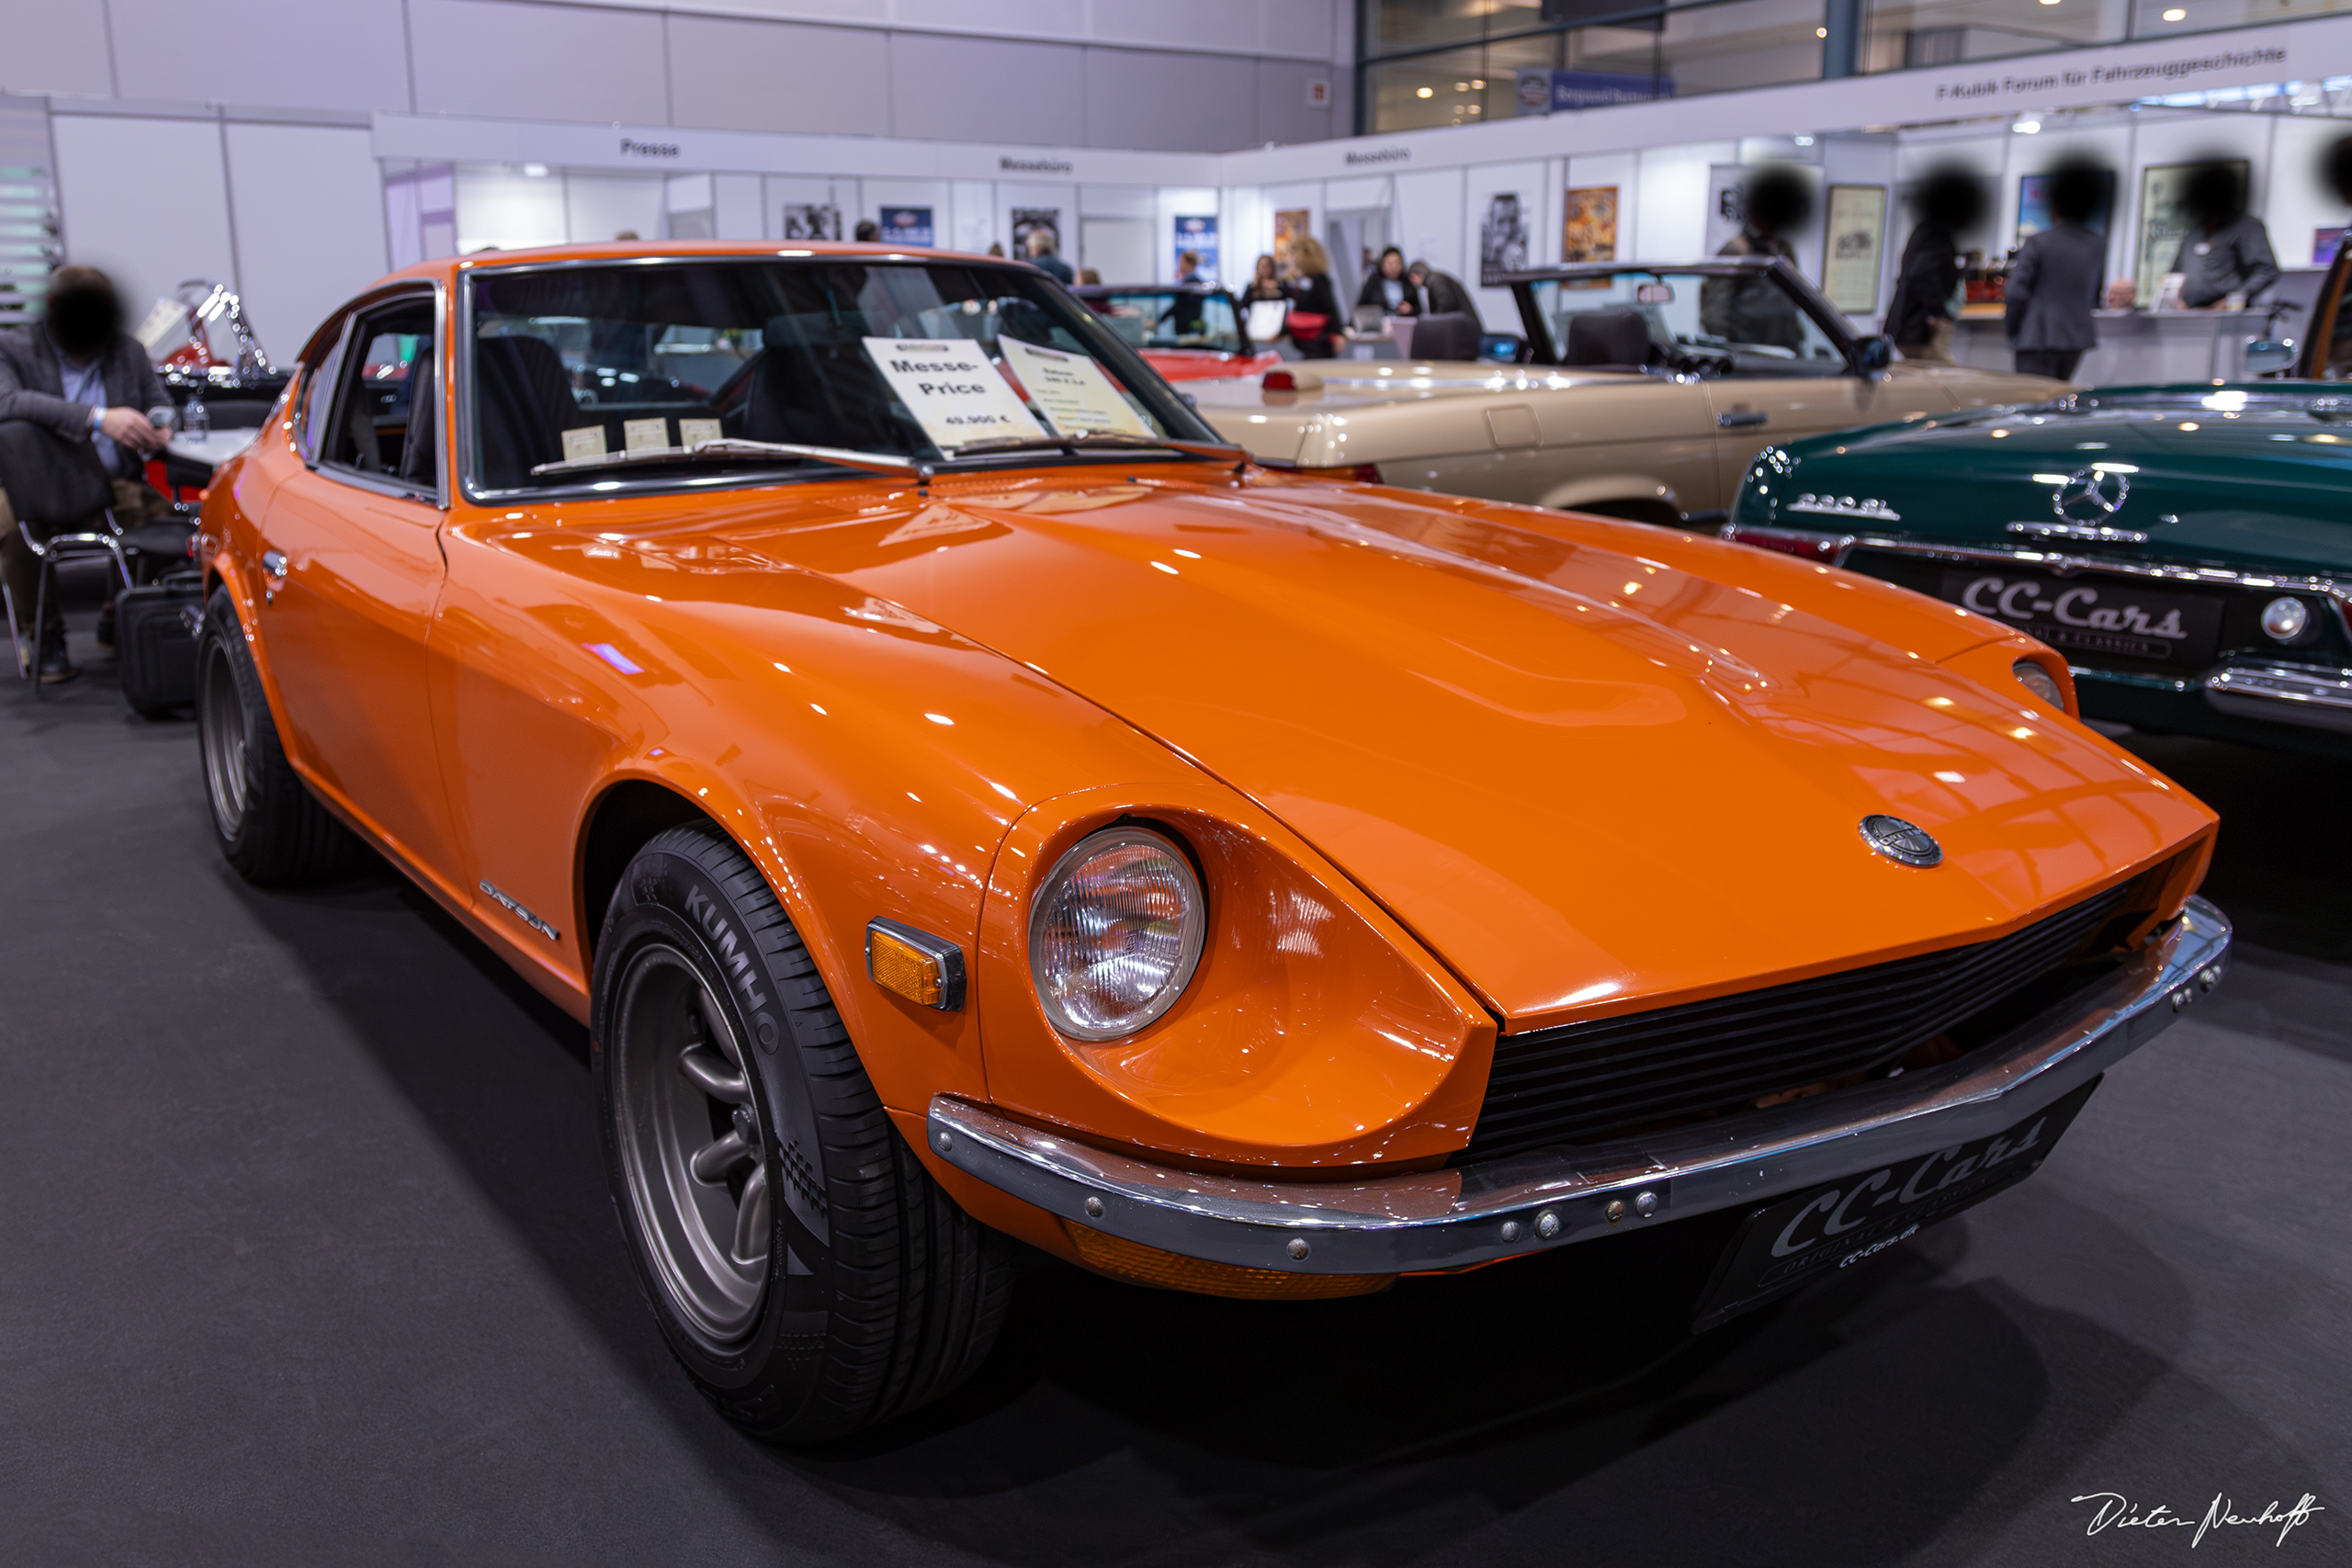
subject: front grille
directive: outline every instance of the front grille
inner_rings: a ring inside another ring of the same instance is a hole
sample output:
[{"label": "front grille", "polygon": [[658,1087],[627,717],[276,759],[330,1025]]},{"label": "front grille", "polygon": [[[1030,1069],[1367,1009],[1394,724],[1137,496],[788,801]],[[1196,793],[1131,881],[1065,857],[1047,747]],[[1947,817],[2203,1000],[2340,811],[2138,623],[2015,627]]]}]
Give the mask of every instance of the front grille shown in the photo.
[{"label": "front grille", "polygon": [[1883,1066],[2076,957],[2119,940],[2109,918],[2154,894],[2153,877],[2143,877],[2100,894],[2004,938],[1667,1009],[1501,1037],[1474,1137],[1456,1163],[1584,1141],[1720,1109],[1743,1107],[1758,1097]]}]

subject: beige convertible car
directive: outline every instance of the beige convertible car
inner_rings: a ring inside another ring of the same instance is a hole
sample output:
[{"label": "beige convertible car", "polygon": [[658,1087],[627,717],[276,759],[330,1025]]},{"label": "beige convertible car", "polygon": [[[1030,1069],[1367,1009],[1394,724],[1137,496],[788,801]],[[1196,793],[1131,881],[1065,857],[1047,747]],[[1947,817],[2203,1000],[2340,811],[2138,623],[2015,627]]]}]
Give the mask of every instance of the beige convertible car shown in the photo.
[{"label": "beige convertible car", "polygon": [[1787,264],[1765,257],[1672,264],[1585,264],[1514,276],[1511,281],[1528,340],[1525,362],[1329,360],[1289,364],[1257,377],[1189,383],[1201,414],[1268,466],[1330,471],[1410,488],[1577,510],[1669,525],[1719,523],[1749,462],[1767,443],[1984,405],[2041,401],[2062,386],[2046,378],[1949,366],[1896,362],[1884,337],[1857,337],[1826,299]]}]

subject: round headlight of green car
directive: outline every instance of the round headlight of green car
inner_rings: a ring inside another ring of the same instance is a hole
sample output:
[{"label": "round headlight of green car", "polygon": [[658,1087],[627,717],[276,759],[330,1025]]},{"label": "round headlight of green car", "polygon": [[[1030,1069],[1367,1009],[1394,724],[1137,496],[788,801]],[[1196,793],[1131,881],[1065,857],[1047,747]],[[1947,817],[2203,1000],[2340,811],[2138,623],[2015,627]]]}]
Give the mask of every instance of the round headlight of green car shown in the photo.
[{"label": "round headlight of green car", "polygon": [[1135,1033],[1163,1015],[1181,997],[1197,967],[1206,934],[1205,897],[1190,859],[1170,837],[1147,828],[1123,824],[1091,834],[1061,857],[1046,877],[1032,908],[1028,944],[1033,980],[1041,1004],[1056,1030],[1074,1039],[1098,1043]]},{"label": "round headlight of green car", "polygon": [[2064,696],[2057,682],[2037,660],[2020,659],[2012,665],[2013,675],[2029,692],[2062,713],[2065,711]]}]

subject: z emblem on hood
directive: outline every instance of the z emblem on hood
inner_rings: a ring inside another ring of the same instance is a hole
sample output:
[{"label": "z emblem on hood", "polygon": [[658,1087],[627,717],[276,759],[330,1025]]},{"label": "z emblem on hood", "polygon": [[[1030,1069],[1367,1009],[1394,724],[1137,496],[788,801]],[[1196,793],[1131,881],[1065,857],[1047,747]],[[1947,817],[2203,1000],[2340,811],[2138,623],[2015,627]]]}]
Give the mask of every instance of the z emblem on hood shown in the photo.
[{"label": "z emblem on hood", "polygon": [[1943,854],[1937,840],[1925,830],[1903,819],[1889,815],[1872,814],[1862,818],[1859,827],[1862,839],[1873,851],[1899,863],[1917,868],[1930,868],[1939,863]]},{"label": "z emblem on hood", "polygon": [[2098,524],[2118,513],[2129,495],[2130,477],[2109,466],[2082,468],[2066,476],[2052,497],[2052,510],[2065,523]]}]

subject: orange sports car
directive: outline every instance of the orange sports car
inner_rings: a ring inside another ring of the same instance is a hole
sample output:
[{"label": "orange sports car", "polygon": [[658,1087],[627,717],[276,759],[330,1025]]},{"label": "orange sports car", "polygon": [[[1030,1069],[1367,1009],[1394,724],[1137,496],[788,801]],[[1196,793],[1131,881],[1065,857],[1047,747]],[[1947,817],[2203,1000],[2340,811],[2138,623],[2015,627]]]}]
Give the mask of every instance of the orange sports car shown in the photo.
[{"label": "orange sports car", "polygon": [[1341,1296],[1709,1214],[1728,1241],[1692,1320],[1702,1327],[1886,1247],[2032,1171],[2110,1066],[2220,979],[2230,928],[2196,897],[2216,824],[2205,807],[2076,721],[2064,661],[1973,613],[1819,565],[1655,527],[1261,470],[1224,444],[1099,316],[1035,269],[943,253],[708,243],[513,253],[427,264],[385,279],[321,327],[263,435],[209,490],[198,725],[212,825],[229,862],[255,883],[288,884],[334,870],[356,834],[590,1028],[615,1204],[662,1333],[718,1409],[756,1435],[809,1441],[892,1416],[949,1389],[983,1358],[1004,1312],[1015,1240],[1104,1274],[1156,1286],[1264,1299]]}]

